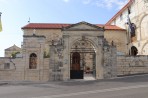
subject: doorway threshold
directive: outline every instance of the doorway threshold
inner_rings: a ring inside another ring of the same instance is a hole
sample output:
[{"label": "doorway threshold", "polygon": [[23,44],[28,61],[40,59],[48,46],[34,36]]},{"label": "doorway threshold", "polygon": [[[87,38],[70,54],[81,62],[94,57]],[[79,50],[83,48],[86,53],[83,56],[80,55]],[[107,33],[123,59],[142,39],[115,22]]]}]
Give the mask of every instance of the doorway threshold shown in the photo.
[{"label": "doorway threshold", "polygon": [[84,80],[89,80],[87,81],[92,80],[96,80],[94,76],[91,74],[84,74]]}]

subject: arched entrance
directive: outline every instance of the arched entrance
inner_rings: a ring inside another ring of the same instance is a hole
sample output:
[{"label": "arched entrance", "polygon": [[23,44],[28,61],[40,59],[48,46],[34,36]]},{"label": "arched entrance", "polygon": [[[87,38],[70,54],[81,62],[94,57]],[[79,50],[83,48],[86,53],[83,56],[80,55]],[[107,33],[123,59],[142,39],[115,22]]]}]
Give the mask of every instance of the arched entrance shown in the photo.
[{"label": "arched entrance", "polygon": [[131,49],[131,54],[132,56],[136,56],[138,53],[138,51],[136,47],[134,46],[132,46]]},{"label": "arched entrance", "polygon": [[74,52],[70,55],[72,56],[71,59],[72,59],[71,68],[70,73],[71,71],[70,78],[73,79],[82,79],[83,77],[83,70],[81,70],[80,61],[80,53],[76,52]]},{"label": "arched entrance", "polygon": [[95,78],[96,70],[95,72],[96,58],[95,50],[93,45],[90,41],[86,40],[80,40],[78,41],[77,41],[73,44],[71,48],[70,61],[70,78],[73,79],[85,79],[83,78],[90,76],[88,77],[92,77]]}]

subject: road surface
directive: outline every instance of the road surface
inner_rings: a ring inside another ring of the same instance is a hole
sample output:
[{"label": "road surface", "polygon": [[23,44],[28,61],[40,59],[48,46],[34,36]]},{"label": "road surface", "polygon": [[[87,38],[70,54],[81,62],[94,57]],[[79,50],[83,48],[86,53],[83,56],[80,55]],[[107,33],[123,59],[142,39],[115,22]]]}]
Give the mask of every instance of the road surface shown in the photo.
[{"label": "road surface", "polygon": [[113,79],[109,80],[105,80],[87,81],[82,81],[75,80],[64,82],[48,82],[44,83],[28,82],[18,82],[12,81],[14,82],[9,82],[8,84],[0,85],[0,98],[148,98],[148,75],[143,75],[139,76],[133,76],[121,78]]}]

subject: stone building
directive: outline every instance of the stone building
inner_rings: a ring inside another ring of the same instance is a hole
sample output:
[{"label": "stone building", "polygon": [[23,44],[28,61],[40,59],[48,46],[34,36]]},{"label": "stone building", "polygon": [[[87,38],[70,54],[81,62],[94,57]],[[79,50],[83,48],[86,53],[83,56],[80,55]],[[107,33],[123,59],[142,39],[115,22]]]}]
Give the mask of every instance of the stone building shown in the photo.
[{"label": "stone building", "polygon": [[14,44],[14,45],[6,49],[5,50],[5,57],[9,57],[13,56],[14,57],[18,54],[20,54],[22,49],[18,47]]},{"label": "stone building", "polygon": [[129,32],[128,41],[129,45],[128,46],[128,50],[131,50],[131,53],[134,55],[148,55],[148,28],[147,30],[148,26],[148,0],[129,0],[129,2],[112,18],[105,24],[108,25],[116,25],[122,28],[127,30],[128,32],[129,26],[127,24],[128,20],[127,22],[127,17],[128,15],[131,21],[131,23],[135,25],[134,30],[135,28],[135,32],[132,32],[135,34],[130,34]]},{"label": "stone building", "polygon": [[[30,23],[22,28],[24,33],[23,38],[23,43],[21,49],[22,49],[20,53],[22,56],[17,57],[13,58],[7,57],[0,59],[1,70],[0,68],[0,79],[7,80],[12,79],[21,80],[39,81],[58,80],[80,79],[84,79],[89,76],[95,79],[99,79],[110,78],[116,77],[117,73],[116,66],[116,60],[117,58],[116,53],[122,54],[126,54],[127,49],[126,44],[127,43],[126,36],[126,30],[125,30],[113,25],[96,25],[85,22],[81,22],[74,24],[46,24]],[[5,69],[5,68],[8,63],[12,68]],[[122,38],[118,39],[119,36],[122,36]]]},{"label": "stone building", "polygon": [[[147,29],[140,29],[142,27],[136,23],[136,29],[135,36],[130,36],[126,27],[129,27],[125,23],[127,19],[126,15],[123,14],[130,10],[130,16],[132,23],[136,19],[140,21],[139,19],[143,19],[147,12],[140,12],[142,10],[140,5],[139,12],[133,12],[134,13],[141,13],[139,14],[133,14],[137,17],[142,17],[140,18],[132,18],[132,6],[134,6],[135,2],[145,2],[141,0],[130,0],[127,5],[126,5],[110,20],[105,24],[94,24],[88,23],[83,21],[78,23],[72,24],[35,23],[30,23],[22,27],[23,33],[23,42],[21,48],[13,48],[9,49],[9,48],[5,50],[5,57],[0,57],[0,80],[16,80],[39,81],[65,80],[76,79],[85,79],[88,77],[95,79],[107,79],[116,77],[120,75],[124,75],[144,73],[148,72],[148,56],[133,56],[129,55],[132,45],[134,46],[134,53],[140,49],[136,46],[136,42],[138,45],[142,45],[142,40],[140,41],[136,39],[138,35],[138,30],[144,30],[145,34]],[[124,17],[122,18],[124,19],[119,22],[118,18]],[[143,25],[146,21],[139,23]],[[147,5],[143,5],[144,7]],[[140,33],[141,35],[144,33]],[[146,42],[144,45],[146,46]],[[142,15],[144,16],[137,16]],[[137,47],[137,50],[135,48]],[[137,53],[140,54],[140,52]]]},{"label": "stone building", "polygon": [[[116,76],[116,52],[118,51],[119,54],[126,54],[127,49],[126,45],[127,41],[126,36],[126,31],[116,26],[110,25],[104,26],[106,25],[96,25],[85,22],[78,22],[80,23],[72,24],[41,24],[31,23],[23,27],[22,28],[24,32],[23,51],[23,59],[25,56],[25,65],[28,76],[29,78],[33,71],[38,73],[40,69],[41,74],[47,78],[45,79],[54,80],[60,80],[79,79],[83,79],[89,75],[96,79],[111,78]],[[33,68],[34,70],[32,71],[30,63],[30,59],[32,54],[34,54],[36,59],[35,68]],[[49,53],[50,59],[46,58],[46,57]],[[123,37],[119,39],[119,36]],[[44,61],[46,59],[46,65]]]}]

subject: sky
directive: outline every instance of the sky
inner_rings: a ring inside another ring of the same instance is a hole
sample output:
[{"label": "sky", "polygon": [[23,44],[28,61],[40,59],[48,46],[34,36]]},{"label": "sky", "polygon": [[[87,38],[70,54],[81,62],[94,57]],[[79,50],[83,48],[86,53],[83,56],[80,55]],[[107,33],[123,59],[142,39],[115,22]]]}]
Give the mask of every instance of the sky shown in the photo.
[{"label": "sky", "polygon": [[20,28],[28,24],[29,19],[30,17],[30,23],[77,23],[83,21],[85,21],[94,24],[104,24],[116,14],[128,1],[129,0],[0,0],[0,12],[2,12],[2,14],[1,18],[3,31],[1,32],[0,33],[0,57],[4,57],[4,49],[9,48],[9,47],[14,45],[14,44],[20,47],[21,47],[21,43],[23,42],[23,32]]}]

